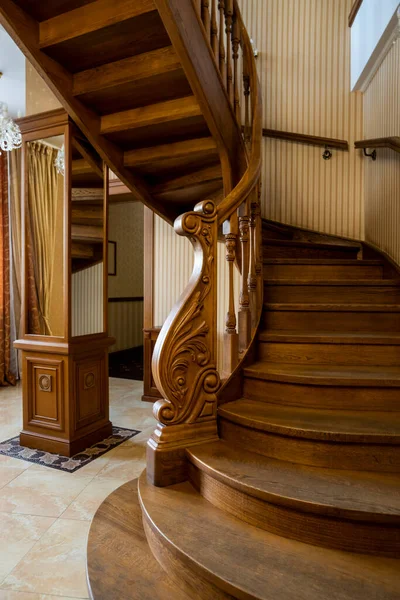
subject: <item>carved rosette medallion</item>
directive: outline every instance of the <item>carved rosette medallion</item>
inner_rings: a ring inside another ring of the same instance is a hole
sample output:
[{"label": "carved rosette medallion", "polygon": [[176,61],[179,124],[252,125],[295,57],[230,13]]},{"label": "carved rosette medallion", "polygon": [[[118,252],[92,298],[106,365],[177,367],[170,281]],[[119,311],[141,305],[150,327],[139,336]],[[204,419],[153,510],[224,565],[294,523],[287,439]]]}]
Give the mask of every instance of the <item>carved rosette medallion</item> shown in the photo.
[{"label": "carved rosette medallion", "polygon": [[159,335],[153,354],[153,371],[155,382],[165,398],[154,404],[154,416],[162,423],[167,425],[198,422],[213,419],[216,415],[216,393],[220,386],[220,379],[216,367],[216,270],[217,217],[215,205],[210,201],[204,201],[195,206],[195,211],[184,214],[175,221],[175,230],[178,234],[189,238],[195,250],[195,259],[193,272],[188,285],[169,316]]},{"label": "carved rosette medallion", "polygon": [[84,381],[84,388],[85,390],[90,389],[95,386],[96,378],[95,380],[95,375],[93,372],[89,372],[85,374]]},{"label": "carved rosette medallion", "polygon": [[52,390],[52,378],[50,375],[45,374],[41,375],[40,375],[38,380],[39,390],[43,392],[51,392]]}]

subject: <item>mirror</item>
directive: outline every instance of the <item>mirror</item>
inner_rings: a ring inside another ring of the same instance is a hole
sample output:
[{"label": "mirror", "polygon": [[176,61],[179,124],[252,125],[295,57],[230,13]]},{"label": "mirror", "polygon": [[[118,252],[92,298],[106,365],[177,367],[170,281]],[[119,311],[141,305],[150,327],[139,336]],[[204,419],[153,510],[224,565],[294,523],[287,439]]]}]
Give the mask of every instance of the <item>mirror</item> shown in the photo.
[{"label": "mirror", "polygon": [[65,265],[64,248],[64,194],[65,190],[64,157],[64,134],[25,143],[27,201],[26,206],[26,266],[28,271],[26,280],[27,290],[27,330],[28,334],[63,337],[65,329],[65,313],[64,272]]},{"label": "mirror", "polygon": [[105,331],[104,306],[104,258],[106,254],[104,246],[105,206],[105,187],[103,163],[84,137],[76,130],[72,139],[72,183],[71,198],[72,202],[71,217],[71,247],[72,335],[77,336],[97,334]]}]

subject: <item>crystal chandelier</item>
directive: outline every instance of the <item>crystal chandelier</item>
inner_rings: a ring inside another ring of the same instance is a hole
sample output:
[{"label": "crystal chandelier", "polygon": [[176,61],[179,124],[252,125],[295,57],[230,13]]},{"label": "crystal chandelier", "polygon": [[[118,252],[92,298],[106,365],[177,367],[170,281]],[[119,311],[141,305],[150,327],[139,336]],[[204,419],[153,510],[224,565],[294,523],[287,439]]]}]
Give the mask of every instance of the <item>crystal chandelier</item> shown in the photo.
[{"label": "crystal chandelier", "polygon": [[10,151],[21,147],[22,143],[22,139],[21,132],[19,127],[8,114],[8,108],[6,103],[0,103],[0,151]]},{"label": "crystal chandelier", "polygon": [[59,151],[58,150],[57,156],[54,162],[54,165],[57,171],[57,173],[63,176],[65,175],[65,153],[64,144]]}]

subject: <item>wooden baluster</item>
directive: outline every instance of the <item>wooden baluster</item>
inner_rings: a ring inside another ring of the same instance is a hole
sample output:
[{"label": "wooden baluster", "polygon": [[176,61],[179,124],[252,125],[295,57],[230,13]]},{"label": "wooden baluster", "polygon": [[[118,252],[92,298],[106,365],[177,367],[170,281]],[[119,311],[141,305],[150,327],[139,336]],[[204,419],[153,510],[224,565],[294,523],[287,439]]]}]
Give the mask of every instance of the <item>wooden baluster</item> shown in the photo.
[{"label": "wooden baluster", "polygon": [[240,93],[239,90],[239,71],[238,73],[239,50],[241,39],[241,34],[238,19],[234,15],[233,28],[232,44],[233,54],[233,81],[234,109],[236,117],[238,121],[239,125],[241,125]]},{"label": "wooden baluster", "polygon": [[225,234],[226,252],[226,261],[228,262],[229,274],[229,300],[228,311],[226,317],[226,327],[224,335],[224,348],[223,371],[224,376],[229,377],[237,365],[239,358],[239,340],[236,326],[237,322],[235,309],[234,292],[234,266],[236,258],[236,247],[237,235],[231,230],[229,221],[224,226],[224,232],[230,230]]},{"label": "wooden baluster", "polygon": [[199,16],[201,19],[202,7],[202,0],[195,0],[195,6]]},{"label": "wooden baluster", "polygon": [[249,282],[250,301],[251,313],[251,325],[253,330],[257,326],[260,307],[259,296],[259,287],[262,282],[259,277],[262,273],[262,264],[260,260],[258,232],[259,225],[261,222],[261,213],[258,193],[259,189],[258,184],[252,194],[252,200],[250,206],[250,259]]},{"label": "wooden baluster", "polygon": [[262,182],[260,177],[257,188],[257,199],[256,218],[255,241],[256,239],[255,250],[256,261],[255,265],[257,281],[257,311],[259,315],[261,310],[262,310],[264,294],[264,287],[262,246],[262,228],[261,205]]},{"label": "wooden baluster", "polygon": [[248,279],[248,285],[249,289],[252,324],[252,330],[257,326],[258,318],[258,300],[257,296],[258,288],[258,284],[256,268],[257,256],[257,252],[256,243],[257,245],[256,231],[258,211],[259,206],[258,203],[258,189],[256,188],[252,194],[252,200],[250,204],[250,219],[249,223],[250,233],[250,263]]},{"label": "wooden baluster", "polygon": [[217,10],[217,0],[212,0],[211,24],[211,44],[214,55],[218,65],[219,47],[218,33]]},{"label": "wooden baluster", "polygon": [[233,15],[233,0],[226,0],[225,5],[226,40],[227,54],[227,89],[229,98],[231,102],[232,106],[234,106],[233,74],[232,59],[232,37]]},{"label": "wooden baluster", "polygon": [[226,88],[227,82],[226,62],[225,60],[226,56],[225,47],[225,37],[224,33],[225,29],[225,0],[220,0],[218,4],[219,14],[219,68],[222,79]]},{"label": "wooden baluster", "polygon": [[202,0],[202,12],[201,10],[202,21],[206,31],[208,41],[211,42],[211,27],[210,12],[209,7],[210,3],[209,0]]},{"label": "wooden baluster", "polygon": [[242,261],[241,283],[239,317],[239,349],[241,353],[246,350],[250,342],[251,336],[251,312],[249,290],[248,286],[249,264],[249,256],[250,252],[249,243],[249,219],[248,200],[246,200],[239,209],[239,226],[241,247]]},{"label": "wooden baluster", "polygon": [[245,99],[245,117],[244,134],[244,138],[246,145],[249,145],[251,140],[250,111],[250,79],[247,62],[246,58],[244,56],[243,63],[243,91]]}]

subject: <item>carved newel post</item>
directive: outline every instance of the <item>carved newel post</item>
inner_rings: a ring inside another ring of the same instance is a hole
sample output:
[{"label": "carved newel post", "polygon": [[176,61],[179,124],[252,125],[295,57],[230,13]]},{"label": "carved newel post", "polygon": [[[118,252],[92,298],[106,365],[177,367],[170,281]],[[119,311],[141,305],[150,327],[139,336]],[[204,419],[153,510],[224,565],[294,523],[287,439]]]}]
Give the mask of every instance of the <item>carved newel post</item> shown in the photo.
[{"label": "carved newel post", "polygon": [[178,234],[189,238],[195,250],[194,269],[188,285],[163,326],[154,349],[152,368],[156,385],[164,397],[154,405],[154,414],[159,423],[148,443],[147,471],[149,480],[155,485],[161,486],[173,484],[186,479],[186,468],[185,447],[217,439],[217,392],[220,386],[220,379],[216,366],[217,275],[216,269],[217,235],[217,212],[213,202],[205,201],[198,204],[193,211],[183,215],[175,221],[175,230]]}]

